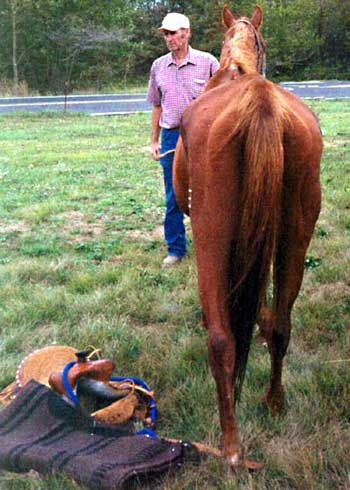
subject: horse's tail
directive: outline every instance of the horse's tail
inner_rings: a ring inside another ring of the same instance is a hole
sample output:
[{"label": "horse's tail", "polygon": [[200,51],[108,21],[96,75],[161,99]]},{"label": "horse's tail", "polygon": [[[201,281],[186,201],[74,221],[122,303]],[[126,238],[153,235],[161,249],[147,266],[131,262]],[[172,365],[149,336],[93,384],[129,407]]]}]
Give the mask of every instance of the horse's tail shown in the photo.
[{"label": "horse's tail", "polygon": [[234,377],[235,400],[239,399],[244,378],[252,335],[262,298],[265,293],[275,246],[277,231],[281,208],[281,197],[284,162],[283,131],[284,111],[276,89],[273,84],[259,77],[248,82],[247,88],[239,103],[234,129],[233,137],[239,144],[241,157],[239,170],[241,190],[240,199],[240,220],[232,251],[231,311],[233,330],[236,341],[236,359]]}]

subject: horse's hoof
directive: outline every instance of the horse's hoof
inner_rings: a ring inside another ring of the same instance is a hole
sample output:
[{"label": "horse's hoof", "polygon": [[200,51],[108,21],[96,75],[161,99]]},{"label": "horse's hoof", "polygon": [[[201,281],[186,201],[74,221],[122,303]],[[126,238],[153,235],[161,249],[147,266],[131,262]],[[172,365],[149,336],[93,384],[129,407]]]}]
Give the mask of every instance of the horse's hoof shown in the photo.
[{"label": "horse's hoof", "polygon": [[265,393],[263,397],[261,399],[264,407],[269,410],[272,415],[273,416],[277,416],[283,412],[285,407],[285,401],[284,392],[282,388],[282,391],[276,394],[272,394],[269,392]]},{"label": "horse's hoof", "polygon": [[239,454],[237,452],[235,455],[229,456],[226,457],[226,462],[230,467],[234,469],[238,469],[242,467],[242,460]]},{"label": "horse's hoof", "polygon": [[230,467],[235,470],[240,470],[244,469],[252,472],[256,472],[262,470],[263,466],[263,464],[258,462],[247,459],[241,459],[238,454],[233,455],[233,456],[226,459],[227,462]]}]

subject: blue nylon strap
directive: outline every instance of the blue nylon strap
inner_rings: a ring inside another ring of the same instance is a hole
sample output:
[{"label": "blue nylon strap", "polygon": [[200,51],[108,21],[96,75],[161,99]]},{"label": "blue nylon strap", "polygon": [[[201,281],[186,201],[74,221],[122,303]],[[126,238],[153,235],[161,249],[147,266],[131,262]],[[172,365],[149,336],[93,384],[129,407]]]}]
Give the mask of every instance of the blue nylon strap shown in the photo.
[{"label": "blue nylon strap", "polygon": [[68,379],[68,373],[71,368],[72,367],[77,363],[76,361],[72,361],[68,363],[67,363],[63,370],[62,375],[62,381],[65,389],[68,395],[75,405],[79,405],[80,403],[78,398],[77,397],[69,384]]},{"label": "blue nylon strap", "polygon": [[144,435],[149,437],[153,439],[157,438],[158,437],[156,433],[151,429],[147,428],[148,429],[142,429],[136,432],[136,435]]}]

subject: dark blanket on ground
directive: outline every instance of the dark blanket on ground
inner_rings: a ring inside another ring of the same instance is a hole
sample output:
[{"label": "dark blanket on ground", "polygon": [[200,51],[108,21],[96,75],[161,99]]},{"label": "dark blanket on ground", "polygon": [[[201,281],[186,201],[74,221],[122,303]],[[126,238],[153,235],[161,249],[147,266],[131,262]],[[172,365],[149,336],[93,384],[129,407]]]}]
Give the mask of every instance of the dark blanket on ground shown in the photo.
[{"label": "dark blanket on ground", "polygon": [[81,414],[47,387],[34,381],[30,381],[7,407],[0,411],[0,468],[14,472],[27,472],[32,469],[43,474],[62,472],[88,488],[102,490],[119,488],[127,481],[136,476],[152,475],[177,466],[183,459],[183,449],[181,444],[174,444],[161,439],[154,439],[139,435],[127,435],[110,426],[96,425],[90,416]]}]

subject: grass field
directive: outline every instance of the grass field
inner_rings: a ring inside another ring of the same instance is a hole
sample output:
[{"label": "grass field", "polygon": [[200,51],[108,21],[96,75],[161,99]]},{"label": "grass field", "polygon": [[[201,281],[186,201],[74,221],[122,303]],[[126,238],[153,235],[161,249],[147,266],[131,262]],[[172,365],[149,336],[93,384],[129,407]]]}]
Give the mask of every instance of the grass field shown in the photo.
[{"label": "grass field", "polygon": [[[177,268],[165,271],[159,267],[166,252],[162,235],[163,193],[160,166],[151,160],[147,151],[150,127],[149,114],[110,118],[63,114],[17,115],[0,117],[0,389],[12,381],[19,362],[32,350],[55,343],[71,345],[80,349],[92,344],[116,362],[117,374],[139,376],[155,389],[160,414],[158,432],[162,435],[218,445],[220,435],[214,384],[208,369],[205,331],[199,327],[200,309],[197,293],[196,270],[189,230],[190,256]],[[247,455],[263,462],[265,468],[257,475],[231,473],[219,460],[210,457],[199,464],[188,464],[180,471],[142,488],[171,490],[302,489],[309,490],[350,489],[350,185],[350,101],[324,101],[311,103],[320,120],[325,143],[322,165],[323,208],[307,258],[304,282],[294,310],[292,339],[286,360],[284,376],[288,408],[285,414],[275,419],[264,412],[259,400],[269,377],[269,359],[265,349],[253,342],[238,418]],[[0,472],[0,490],[73,490],[77,485],[62,476],[37,478]]]}]

